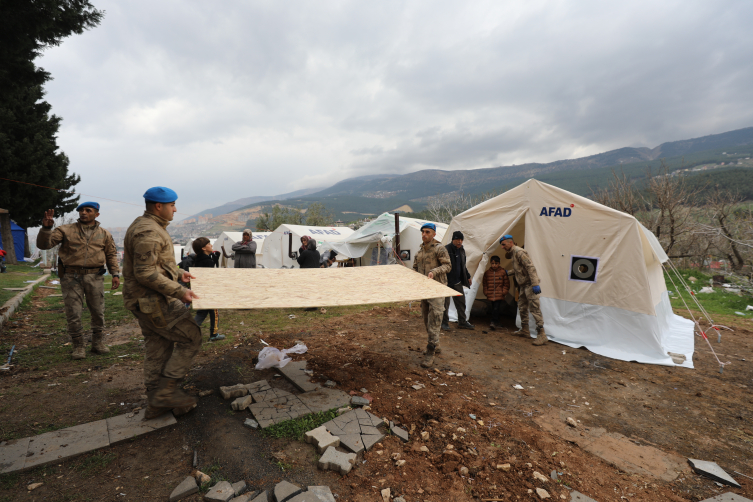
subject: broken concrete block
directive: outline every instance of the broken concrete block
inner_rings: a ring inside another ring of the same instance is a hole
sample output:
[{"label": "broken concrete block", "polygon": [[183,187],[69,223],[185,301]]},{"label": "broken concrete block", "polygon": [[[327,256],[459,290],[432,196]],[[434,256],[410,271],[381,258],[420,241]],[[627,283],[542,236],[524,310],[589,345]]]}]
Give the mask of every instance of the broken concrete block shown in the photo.
[{"label": "broken concrete block", "polygon": [[247,488],[246,482],[244,481],[239,481],[237,482],[232,484],[234,491],[236,497],[246,492]]},{"label": "broken concrete block", "polygon": [[174,489],[169,498],[169,502],[177,501],[183,498],[198,492],[199,488],[194,477],[188,476]]},{"label": "broken concrete block", "polygon": [[536,490],[535,490],[540,499],[544,499],[549,498],[551,497],[549,493],[544,489],[540,488],[536,488]]},{"label": "broken concrete block", "polygon": [[301,488],[293,484],[286,481],[282,481],[275,486],[273,493],[275,502],[285,502],[289,499],[301,492]]},{"label": "broken concrete block", "polygon": [[731,492],[729,492],[705,500],[700,502],[751,502],[751,500]]},{"label": "broken concrete block", "polygon": [[293,497],[288,499],[287,498],[287,502],[319,502],[320,500],[315,494],[307,492],[303,492]]},{"label": "broken concrete block", "polygon": [[357,396],[353,396],[350,401],[351,405],[356,406],[365,406],[370,404],[369,400],[362,397]]},{"label": "broken concrete block", "polygon": [[235,492],[232,486],[228,481],[222,481],[218,483],[207,492],[204,497],[206,501],[221,502],[228,502],[235,497]]},{"label": "broken concrete block", "polygon": [[262,380],[249,384],[244,385],[248,391],[248,394],[253,394],[258,392],[262,392],[270,389],[271,388],[266,380]]},{"label": "broken concrete block", "polygon": [[249,418],[244,421],[244,425],[254,429],[258,429],[259,425],[259,423],[255,420]]},{"label": "broken concrete block", "polygon": [[232,409],[236,411],[241,411],[245,409],[253,403],[253,397],[250,395],[245,395],[247,396],[240,397],[234,400],[231,404]]},{"label": "broken concrete block", "polygon": [[534,471],[533,473],[533,477],[537,480],[542,481],[540,482],[546,483],[548,482],[548,478],[547,478],[542,474],[537,471]]},{"label": "broken concrete block", "polygon": [[357,455],[354,453],[344,453],[337,450],[333,447],[329,447],[319,460],[318,465],[321,470],[333,470],[339,472],[344,475],[349,473],[356,461]]},{"label": "broken concrete block", "polygon": [[390,422],[390,431],[404,442],[408,442],[409,440],[409,435],[407,431],[401,428],[396,426],[393,422]]},{"label": "broken concrete block", "polygon": [[337,386],[336,382],[329,380],[327,380],[324,385],[329,388],[333,388]]},{"label": "broken concrete block", "polygon": [[727,484],[739,488],[741,487],[733,478],[714,462],[704,461],[696,459],[688,459],[688,461],[696,473],[710,478],[718,482]]},{"label": "broken concrete block", "polygon": [[339,446],[340,442],[339,438],[330,434],[324,426],[321,426],[310,431],[306,432],[304,436],[307,443],[316,445],[318,453],[321,454],[330,446]]},{"label": "broken concrete block", "polygon": [[263,491],[257,495],[251,502],[268,502],[268,493],[267,491]]},{"label": "broken concrete block", "polygon": [[327,486],[308,486],[308,493],[313,493],[317,498],[317,502],[336,502],[334,497],[329,487]]},{"label": "broken concrete block", "polygon": [[[230,500],[230,502],[251,502],[259,492],[257,491],[253,491],[255,492],[247,492],[240,495]],[[267,502],[266,498],[263,502]]]},{"label": "broken concrete block", "polygon": [[571,495],[570,502],[596,502],[595,500],[581,493],[576,491],[572,491],[570,495]]},{"label": "broken concrete block", "polygon": [[310,382],[310,375],[306,369],[306,361],[294,361],[287,364],[282,368],[278,368],[278,371],[287,379],[302,392],[309,392],[321,388],[321,384]]},{"label": "broken concrete block", "polygon": [[237,385],[231,386],[220,387],[220,391],[224,399],[228,399],[240,397],[244,396],[248,394],[248,390],[244,384],[235,384]]}]

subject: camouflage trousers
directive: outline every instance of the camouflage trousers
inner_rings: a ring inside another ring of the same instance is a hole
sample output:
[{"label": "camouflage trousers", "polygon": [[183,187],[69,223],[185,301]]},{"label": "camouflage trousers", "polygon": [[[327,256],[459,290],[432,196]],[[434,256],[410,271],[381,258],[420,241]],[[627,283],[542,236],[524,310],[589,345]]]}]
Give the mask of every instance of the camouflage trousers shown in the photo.
[{"label": "camouflage trousers", "polygon": [[438,347],[440,342],[440,328],[444,311],[445,298],[434,298],[421,301],[421,306],[424,323],[428,334],[428,343]]},{"label": "camouflage trousers", "polygon": [[104,318],[104,281],[103,276],[96,274],[78,274],[68,273],[60,279],[67,324],[68,334],[74,342],[82,339],[83,335],[82,313],[85,302],[91,316],[91,326],[93,334],[99,334],[103,332],[105,323]]},{"label": "camouflage trousers", "polygon": [[533,292],[531,283],[526,285],[521,285],[519,289],[519,296],[518,305],[522,329],[527,330],[530,323],[529,313],[533,316],[537,329],[544,327],[544,321],[540,306],[539,296]]},{"label": "camouflage trousers", "polygon": [[[146,313],[140,310],[132,312],[138,320],[143,334],[145,346],[144,372],[145,390],[150,391],[157,388],[161,376],[173,379],[183,378],[188,372],[192,363],[200,348],[202,340],[200,328],[191,316],[191,312],[180,300],[170,298],[166,301],[160,300],[155,307],[157,310]],[[141,310],[153,310],[145,308]]]}]

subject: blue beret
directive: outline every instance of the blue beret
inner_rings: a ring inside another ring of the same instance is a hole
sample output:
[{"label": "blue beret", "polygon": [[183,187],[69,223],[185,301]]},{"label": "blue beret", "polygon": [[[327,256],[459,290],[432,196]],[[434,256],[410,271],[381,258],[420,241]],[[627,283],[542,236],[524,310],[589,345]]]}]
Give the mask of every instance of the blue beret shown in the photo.
[{"label": "blue beret", "polygon": [[144,193],[144,199],[147,201],[162,203],[167,203],[176,201],[178,197],[177,193],[171,189],[164,187],[157,186],[149,189]]},{"label": "blue beret", "polygon": [[425,229],[423,228],[428,228],[433,230],[436,231],[436,225],[433,223],[432,223],[426,222],[428,223],[424,223],[421,227],[421,230]]},{"label": "blue beret", "polygon": [[76,209],[77,211],[81,211],[83,208],[88,207],[94,208],[98,212],[100,208],[100,203],[93,202],[89,201],[91,202],[84,202],[79,205]]},{"label": "blue beret", "polygon": [[514,240],[512,235],[508,234],[506,234],[502,236],[499,241],[500,245],[504,240]]}]

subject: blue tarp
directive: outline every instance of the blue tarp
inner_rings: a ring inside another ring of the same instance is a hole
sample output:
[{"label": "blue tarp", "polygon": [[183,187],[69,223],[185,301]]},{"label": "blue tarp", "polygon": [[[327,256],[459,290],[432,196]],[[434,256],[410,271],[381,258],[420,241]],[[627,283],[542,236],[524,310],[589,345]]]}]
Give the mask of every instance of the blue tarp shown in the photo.
[{"label": "blue tarp", "polygon": [[[14,246],[16,257],[18,261],[25,261],[24,259],[25,237],[26,231],[15,223],[11,221],[11,229],[12,235],[14,242]],[[2,237],[0,234],[0,249],[4,249],[2,241]]]}]

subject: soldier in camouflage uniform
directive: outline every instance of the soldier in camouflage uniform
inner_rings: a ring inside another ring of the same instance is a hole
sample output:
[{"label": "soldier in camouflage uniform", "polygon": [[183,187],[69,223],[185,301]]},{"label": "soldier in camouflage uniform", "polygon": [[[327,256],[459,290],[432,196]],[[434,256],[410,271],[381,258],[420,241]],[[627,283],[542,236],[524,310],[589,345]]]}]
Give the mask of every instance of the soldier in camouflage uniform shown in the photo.
[{"label": "soldier in camouflage uniform", "polygon": [[131,224],[126,233],[123,271],[125,283],[123,296],[125,307],[130,310],[138,320],[144,337],[145,347],[144,375],[148,405],[144,418],[152,418],[172,409],[181,413],[188,411],[196,406],[196,399],[182,392],[178,387],[179,380],[185,376],[201,345],[201,331],[185,304],[198,297],[190,290],[179,284],[178,280],[188,283],[192,277],[190,273],[178,269],[174,256],[172,240],[166,229],[176,212],[175,203],[177,195],[173,190],[163,187],[153,187],[145,193],[146,211]]},{"label": "soldier in camouflage uniform", "polygon": [[500,239],[500,243],[505,250],[507,258],[512,260],[515,279],[519,288],[519,297],[518,304],[521,321],[521,329],[514,334],[530,338],[529,311],[534,318],[536,325],[537,337],[533,344],[537,346],[544,345],[548,340],[544,328],[544,322],[540,307],[539,296],[541,292],[540,281],[535,268],[527,252],[515,244],[511,235],[505,235]]},{"label": "soldier in camouflage uniform", "polygon": [[[445,285],[447,284],[447,274],[452,267],[449,255],[445,247],[440,244],[435,238],[436,232],[436,226],[431,223],[425,223],[421,228],[423,242],[415,258],[413,266],[414,271],[420,273]],[[439,345],[440,339],[440,327],[445,306],[444,297],[421,300],[422,313],[428,336],[427,348],[421,366],[428,369],[433,363],[434,355],[440,353]]]},{"label": "soldier in camouflage uniform", "polygon": [[95,220],[99,215],[99,204],[95,202],[85,202],[76,207],[80,217],[76,223],[59,226],[53,230],[54,220],[54,209],[47,210],[42,221],[42,227],[37,236],[37,248],[44,250],[51,249],[60,243],[58,269],[65,308],[68,332],[73,344],[72,359],[82,359],[86,357],[83,329],[81,318],[84,300],[91,314],[92,340],[91,352],[98,354],[109,354],[109,349],[104,343],[104,283],[105,263],[112,277],[112,290],[118,289],[120,283],[117,250],[112,235]]}]

